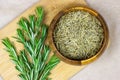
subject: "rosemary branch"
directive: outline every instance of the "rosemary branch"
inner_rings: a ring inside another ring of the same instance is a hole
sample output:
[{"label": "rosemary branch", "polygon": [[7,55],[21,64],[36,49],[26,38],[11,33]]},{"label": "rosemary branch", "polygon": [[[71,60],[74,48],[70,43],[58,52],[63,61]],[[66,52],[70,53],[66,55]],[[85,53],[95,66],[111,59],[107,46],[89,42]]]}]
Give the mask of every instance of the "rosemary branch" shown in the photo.
[{"label": "rosemary branch", "polygon": [[47,34],[47,27],[46,25],[42,23],[44,15],[44,13],[43,8],[39,7],[37,7],[35,13],[36,11],[36,15],[31,15],[30,14],[29,19],[24,18],[24,17],[19,20],[18,25],[21,27],[17,29],[17,37],[13,37],[16,38],[17,42],[22,43],[24,45],[24,49],[19,51],[19,54],[17,51],[15,47],[13,42],[8,39],[10,38],[6,38],[2,40],[2,42],[6,47],[6,51],[10,53],[9,54],[10,57],[16,65],[16,69],[20,72],[19,76],[20,76],[22,80],[45,80],[49,79],[48,76],[53,68],[54,67],[61,61],[54,55],[48,60],[48,55],[49,57],[50,50],[49,46],[44,44]]}]

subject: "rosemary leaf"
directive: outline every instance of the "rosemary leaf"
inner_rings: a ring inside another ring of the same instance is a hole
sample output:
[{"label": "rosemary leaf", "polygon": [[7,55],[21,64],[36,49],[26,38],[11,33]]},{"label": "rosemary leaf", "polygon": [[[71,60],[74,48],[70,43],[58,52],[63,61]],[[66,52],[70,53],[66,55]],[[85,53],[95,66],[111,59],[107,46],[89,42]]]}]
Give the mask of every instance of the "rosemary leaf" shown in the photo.
[{"label": "rosemary leaf", "polygon": [[39,7],[37,7],[35,11],[36,11],[36,15],[31,15],[30,14],[29,19],[27,19],[23,17],[19,20],[18,24],[20,27],[16,30],[17,32],[17,36],[14,36],[17,42],[23,44],[24,48],[23,50],[17,51],[16,48],[18,47],[15,47],[13,42],[8,39],[10,38],[6,38],[2,40],[2,42],[5,46],[6,47],[6,51],[8,52],[10,57],[14,62],[16,66],[14,67],[20,72],[19,76],[21,79],[22,80],[45,80],[49,79],[50,80],[48,77],[52,68],[53,68],[61,61],[54,55],[52,56],[50,60],[48,60],[48,55],[49,57],[50,50],[49,46],[44,43],[46,38],[47,34],[48,27],[44,24],[42,23],[43,19],[43,15],[44,13],[43,8]]}]

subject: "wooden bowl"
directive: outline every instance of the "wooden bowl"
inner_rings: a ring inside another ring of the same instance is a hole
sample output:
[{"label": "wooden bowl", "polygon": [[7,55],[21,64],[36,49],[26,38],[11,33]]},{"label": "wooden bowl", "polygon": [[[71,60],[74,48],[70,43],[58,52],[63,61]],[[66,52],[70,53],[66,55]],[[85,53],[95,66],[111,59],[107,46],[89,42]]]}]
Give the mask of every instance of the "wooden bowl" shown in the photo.
[{"label": "wooden bowl", "polygon": [[[103,53],[106,48],[108,44],[109,38],[109,32],[106,24],[104,20],[100,14],[96,11],[86,6],[77,6],[79,7],[74,7],[66,9],[63,10],[58,13],[53,19],[50,25],[49,32],[49,36],[50,46],[57,56],[63,61],[70,64],[75,65],[82,65],[87,64],[94,61],[95,60]],[[93,15],[97,18],[99,18],[97,19],[101,22],[104,32],[104,40],[102,45],[100,49],[97,53],[97,54],[92,57],[88,59],[82,60],[72,60],[68,58],[67,58],[60,53],[57,49],[54,42],[53,37],[54,30],[56,26],[57,23],[61,17],[62,16],[66,13],[68,13],[72,11],[80,11],[81,10],[85,11]]]}]

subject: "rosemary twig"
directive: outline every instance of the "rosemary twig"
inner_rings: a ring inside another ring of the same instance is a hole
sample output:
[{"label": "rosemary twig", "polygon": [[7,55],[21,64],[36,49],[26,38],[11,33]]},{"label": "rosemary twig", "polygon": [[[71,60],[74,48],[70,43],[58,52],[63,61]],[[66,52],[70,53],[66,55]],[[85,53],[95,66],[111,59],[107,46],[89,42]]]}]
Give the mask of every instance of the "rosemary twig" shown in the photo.
[{"label": "rosemary twig", "polygon": [[41,7],[37,7],[36,11],[36,15],[30,15],[28,20],[25,18],[21,18],[18,24],[21,27],[17,29],[17,37],[15,37],[17,40],[17,42],[22,43],[24,45],[24,49],[22,50],[18,53],[17,52],[16,48],[14,46],[13,42],[10,41],[9,38],[4,38],[2,42],[6,47],[7,52],[9,52],[9,55],[12,60],[13,60],[16,65],[16,69],[20,72],[19,76],[20,76],[22,80],[47,80],[50,73],[51,69],[57,65],[60,61],[55,55],[52,56],[50,60],[48,60],[49,52],[50,54],[50,49],[48,45],[45,45],[44,41],[45,41],[47,34],[47,26],[44,24],[42,22],[44,14],[43,9]]}]

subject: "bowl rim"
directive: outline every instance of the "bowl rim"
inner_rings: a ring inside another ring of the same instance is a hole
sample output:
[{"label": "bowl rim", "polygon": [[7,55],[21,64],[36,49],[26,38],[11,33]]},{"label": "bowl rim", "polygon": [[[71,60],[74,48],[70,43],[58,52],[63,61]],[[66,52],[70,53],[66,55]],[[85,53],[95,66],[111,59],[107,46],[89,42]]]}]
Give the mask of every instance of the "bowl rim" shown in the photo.
[{"label": "bowl rim", "polygon": [[[74,6],[76,7],[67,8],[60,11],[53,19],[50,25],[48,32],[49,34],[48,33],[49,37],[49,41],[50,45],[51,48],[58,58],[64,62],[69,63],[67,64],[78,65],[83,65],[88,64],[94,61],[102,55],[100,54],[104,54],[103,53],[107,47],[108,46],[109,38],[109,31],[106,23],[102,16],[95,10],[87,6]],[[97,54],[92,57],[84,60],[72,60],[62,55],[57,49],[54,42],[53,38],[53,34],[55,27],[56,23],[58,22],[61,17],[62,16],[66,13],[73,11],[79,11],[77,10],[82,10],[87,12],[93,15],[98,18],[98,19],[101,23],[104,31],[104,40],[100,50],[99,50]]]}]

